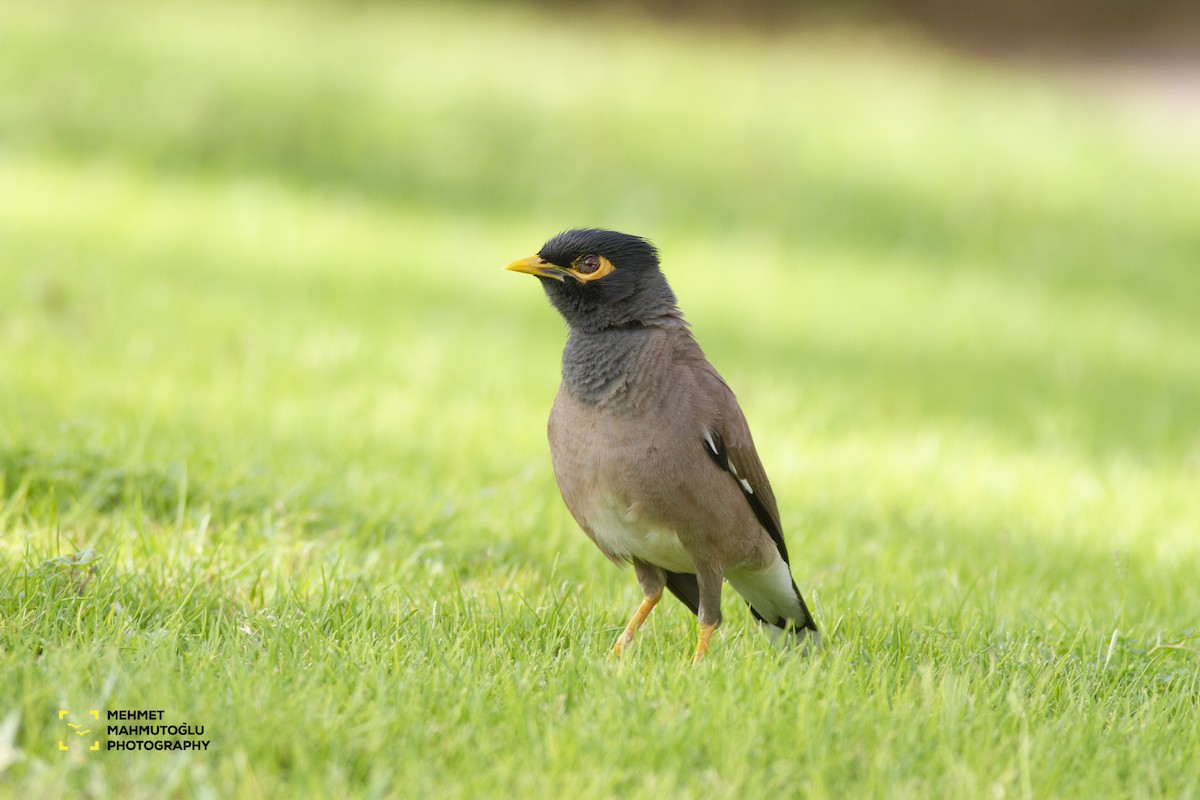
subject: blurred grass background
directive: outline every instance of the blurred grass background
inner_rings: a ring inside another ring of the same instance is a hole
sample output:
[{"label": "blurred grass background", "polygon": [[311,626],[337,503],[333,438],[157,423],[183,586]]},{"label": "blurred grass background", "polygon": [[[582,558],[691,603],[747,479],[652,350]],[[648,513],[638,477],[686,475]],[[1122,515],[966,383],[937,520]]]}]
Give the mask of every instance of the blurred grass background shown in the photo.
[{"label": "blurred grass background", "polygon": [[[7,5],[0,17],[0,704],[0,766],[20,792],[264,796],[298,792],[365,795],[523,793],[765,795],[1079,794],[1102,786],[1127,796],[1195,796],[1200,592],[1200,350],[1200,150],[1193,137],[1130,120],[1119,105],[1028,66],[983,63],[902,28],[787,24],[774,29],[652,21],[633,11],[484,5],[55,3]],[[739,394],[778,494],[799,582],[814,599],[832,654],[812,669],[769,659],[746,613],[732,600],[711,668],[684,670],[692,624],[678,607],[654,619],[628,673],[602,657],[637,598],[631,575],[611,569],[570,521],[552,483],[544,434],[564,331],[534,283],[500,271],[559,230],[585,224],[650,236],[703,346]],[[53,709],[66,706],[157,707],[217,731],[210,756],[59,758]],[[754,733],[717,749],[732,725]]]}]

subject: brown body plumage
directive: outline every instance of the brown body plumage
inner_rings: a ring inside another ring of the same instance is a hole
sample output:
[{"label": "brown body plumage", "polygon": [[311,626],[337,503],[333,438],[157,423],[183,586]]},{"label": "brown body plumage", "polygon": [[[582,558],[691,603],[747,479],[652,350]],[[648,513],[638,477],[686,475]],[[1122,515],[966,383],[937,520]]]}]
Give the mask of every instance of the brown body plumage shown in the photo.
[{"label": "brown body plumage", "polygon": [[666,587],[699,616],[701,638],[695,658],[700,659],[721,619],[720,598],[724,578],[742,595],[775,641],[786,631],[788,640],[806,645],[819,641],[815,624],[790,574],[775,498],[735,396],[704,355],[686,325],[660,272],[653,249],[640,239],[605,231],[571,231],[548,242],[537,257],[514,263],[509,268],[537,274],[571,329],[563,361],[563,380],[550,415],[548,430],[554,470],[564,501],[583,530],[612,561],[633,564],[646,599],[613,650],[622,651]]}]

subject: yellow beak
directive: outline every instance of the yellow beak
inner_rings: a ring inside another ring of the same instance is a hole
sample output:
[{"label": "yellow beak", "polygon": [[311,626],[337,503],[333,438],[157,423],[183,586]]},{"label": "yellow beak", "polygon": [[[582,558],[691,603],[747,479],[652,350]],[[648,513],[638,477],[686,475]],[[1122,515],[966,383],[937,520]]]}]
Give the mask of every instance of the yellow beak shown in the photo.
[{"label": "yellow beak", "polygon": [[506,266],[506,270],[550,278],[560,281],[564,281],[565,270],[544,260],[536,255],[514,261]]}]

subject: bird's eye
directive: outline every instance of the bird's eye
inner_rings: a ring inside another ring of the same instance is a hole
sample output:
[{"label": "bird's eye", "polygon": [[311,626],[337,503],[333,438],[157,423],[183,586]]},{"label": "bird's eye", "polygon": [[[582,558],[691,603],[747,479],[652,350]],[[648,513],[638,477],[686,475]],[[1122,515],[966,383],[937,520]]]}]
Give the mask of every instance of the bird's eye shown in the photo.
[{"label": "bird's eye", "polygon": [[600,265],[600,258],[595,255],[588,255],[579,260],[576,266],[577,270],[582,273],[591,273],[596,271]]}]

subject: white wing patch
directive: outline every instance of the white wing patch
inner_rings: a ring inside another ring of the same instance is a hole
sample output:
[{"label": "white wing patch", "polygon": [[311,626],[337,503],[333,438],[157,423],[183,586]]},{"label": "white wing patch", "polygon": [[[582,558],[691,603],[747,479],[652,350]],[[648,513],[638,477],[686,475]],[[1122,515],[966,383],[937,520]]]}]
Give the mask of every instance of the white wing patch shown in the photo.
[{"label": "white wing patch", "polygon": [[[743,490],[748,495],[754,495],[753,489],[747,479],[741,478],[735,463],[726,455],[722,465],[727,464],[729,470],[739,483]],[[704,431],[704,438],[712,453],[720,462],[722,455],[712,436],[711,432],[706,429]]]},{"label": "white wing patch", "polygon": [[730,460],[730,471],[742,486],[742,491],[748,494],[754,494],[754,489],[750,489],[750,482],[738,474],[738,465],[733,463],[732,457]]}]

